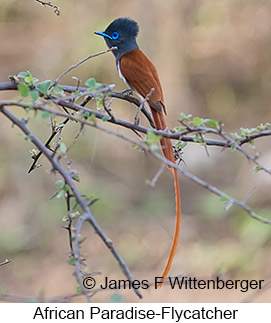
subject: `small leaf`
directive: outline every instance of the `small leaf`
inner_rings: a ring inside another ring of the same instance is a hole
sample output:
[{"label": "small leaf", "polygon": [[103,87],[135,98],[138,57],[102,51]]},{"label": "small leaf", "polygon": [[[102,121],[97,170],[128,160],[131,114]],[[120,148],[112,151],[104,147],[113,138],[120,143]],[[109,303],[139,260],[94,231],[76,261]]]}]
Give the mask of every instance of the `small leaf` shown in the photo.
[{"label": "small leaf", "polygon": [[262,166],[260,165],[256,165],[254,171],[254,173],[258,173],[262,168]]},{"label": "small leaf", "polygon": [[21,96],[24,97],[28,96],[30,91],[30,88],[24,83],[22,83],[18,85],[18,90]]},{"label": "small leaf", "polygon": [[88,118],[90,122],[95,122],[96,117],[95,114],[91,114],[89,118]]},{"label": "small leaf", "polygon": [[179,126],[174,128],[173,127],[174,132],[182,132],[186,130],[187,128],[183,126]]},{"label": "small leaf", "polygon": [[80,295],[81,293],[82,295],[83,290],[81,286],[79,285],[77,285],[76,288],[76,294]]},{"label": "small leaf", "polygon": [[226,195],[221,195],[220,197],[220,201],[227,202],[229,199],[230,198]]},{"label": "small leaf", "polygon": [[85,85],[86,85],[91,89],[95,89],[96,85],[96,81],[95,78],[88,78],[90,79],[86,80]]},{"label": "small leaf", "polygon": [[97,196],[93,194],[89,194],[88,198],[89,196],[89,200],[92,200],[97,199]]},{"label": "small leaf", "polygon": [[181,120],[186,121],[188,121],[192,116],[192,114],[190,114],[186,115],[185,113],[181,112],[180,114]]},{"label": "small leaf", "polygon": [[69,218],[73,219],[77,217],[77,213],[75,212],[71,212],[68,214]]},{"label": "small leaf", "polygon": [[45,80],[47,81],[44,81],[38,84],[37,86],[41,93],[45,95],[46,95],[48,90],[49,90],[51,83],[51,81],[49,80]]},{"label": "small leaf", "polygon": [[29,76],[29,72],[21,72],[16,76],[24,79]]},{"label": "small leaf", "polygon": [[147,134],[147,143],[150,145],[156,144],[161,140],[162,136],[154,134],[152,131],[148,131]]},{"label": "small leaf", "polygon": [[219,124],[216,120],[210,119],[206,119],[205,122],[206,125],[213,128],[218,129],[219,129]]},{"label": "small leaf", "polygon": [[175,148],[179,148],[182,149],[186,147],[187,143],[187,142],[182,141],[178,141],[175,145]]},{"label": "small leaf", "polygon": [[63,94],[64,92],[61,86],[56,86],[51,89],[51,93],[56,94]]},{"label": "small leaf", "polygon": [[62,187],[63,185],[63,181],[61,178],[59,181],[58,179],[55,183],[56,187]]},{"label": "small leaf", "polygon": [[73,266],[74,264],[75,266],[75,259],[76,258],[72,257],[68,259],[67,262],[68,264]]},{"label": "small leaf", "polygon": [[42,111],[42,118],[46,118],[50,117],[51,114],[47,111]]},{"label": "small leaf", "polygon": [[98,97],[97,95],[96,100],[96,105],[98,110],[102,110],[104,107],[104,98],[102,97]]},{"label": "small leaf", "polygon": [[193,137],[193,141],[198,143],[202,143],[203,141],[200,135],[198,134],[197,134]]},{"label": "small leaf", "polygon": [[72,177],[75,181],[79,182],[80,181],[80,177],[78,173],[76,175],[75,173]]},{"label": "small leaf", "polygon": [[104,116],[102,119],[102,121],[106,122],[107,121],[111,119],[111,117],[109,116]]},{"label": "small leaf", "polygon": [[31,90],[29,94],[29,95],[33,101],[34,103],[39,97],[39,92],[36,90]]},{"label": "small leaf", "polygon": [[193,119],[193,124],[196,128],[197,127],[201,126],[203,122],[202,118],[196,117]]},{"label": "small leaf", "polygon": [[62,142],[58,145],[60,145],[60,149],[61,153],[65,154],[67,150],[66,145]]},{"label": "small leaf", "polygon": [[231,146],[231,150],[232,152],[236,150],[236,148],[235,144],[232,144]]},{"label": "small leaf", "polygon": [[60,191],[59,190],[56,196],[56,198],[61,198],[65,196],[65,192],[62,188]]},{"label": "small leaf", "polygon": [[83,117],[85,118],[89,118],[90,114],[90,112],[86,111],[83,113]]}]

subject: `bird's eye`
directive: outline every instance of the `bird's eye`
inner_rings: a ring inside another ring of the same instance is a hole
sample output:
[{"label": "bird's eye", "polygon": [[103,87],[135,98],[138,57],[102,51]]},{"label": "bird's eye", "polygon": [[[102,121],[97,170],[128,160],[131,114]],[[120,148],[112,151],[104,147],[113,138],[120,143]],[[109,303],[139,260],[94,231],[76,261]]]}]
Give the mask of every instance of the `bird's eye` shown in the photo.
[{"label": "bird's eye", "polygon": [[112,34],[112,38],[113,40],[117,40],[119,38],[119,34],[117,32],[113,32]]}]

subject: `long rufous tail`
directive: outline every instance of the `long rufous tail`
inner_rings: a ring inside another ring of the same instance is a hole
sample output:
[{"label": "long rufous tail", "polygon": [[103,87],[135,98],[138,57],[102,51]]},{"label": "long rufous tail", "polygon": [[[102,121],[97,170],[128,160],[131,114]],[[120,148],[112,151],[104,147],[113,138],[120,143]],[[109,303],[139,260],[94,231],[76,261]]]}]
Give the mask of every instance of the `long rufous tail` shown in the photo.
[{"label": "long rufous tail", "polygon": [[[168,168],[172,170],[173,175],[174,179],[175,194],[176,212],[176,216],[175,231],[173,240],[170,252],[166,266],[163,272],[162,277],[159,283],[158,287],[161,287],[166,276],[167,276],[172,264],[175,254],[178,243],[180,233],[181,219],[181,200],[180,189],[177,170],[175,168],[168,166]],[[162,150],[164,157],[171,161],[171,162],[175,163],[171,141],[170,139],[166,138],[162,138],[160,142]],[[166,123],[163,114],[153,109],[151,109],[152,114],[155,125],[157,130],[163,130],[167,128]]]}]

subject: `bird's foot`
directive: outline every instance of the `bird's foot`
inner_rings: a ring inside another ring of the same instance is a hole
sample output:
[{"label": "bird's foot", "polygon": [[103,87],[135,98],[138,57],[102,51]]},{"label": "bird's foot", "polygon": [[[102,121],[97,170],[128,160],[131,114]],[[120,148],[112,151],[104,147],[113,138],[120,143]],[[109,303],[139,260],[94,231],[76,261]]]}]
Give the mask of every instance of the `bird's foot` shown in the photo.
[{"label": "bird's foot", "polygon": [[126,89],[120,93],[123,93],[121,94],[128,96],[132,96],[133,92],[131,89]]}]

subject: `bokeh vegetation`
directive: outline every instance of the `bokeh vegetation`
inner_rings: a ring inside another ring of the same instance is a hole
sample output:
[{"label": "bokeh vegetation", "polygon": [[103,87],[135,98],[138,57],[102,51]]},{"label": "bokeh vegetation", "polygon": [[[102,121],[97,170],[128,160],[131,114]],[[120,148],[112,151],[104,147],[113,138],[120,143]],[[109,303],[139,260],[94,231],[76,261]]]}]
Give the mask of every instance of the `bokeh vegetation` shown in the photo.
[{"label": "bokeh vegetation", "polygon": [[[54,1],[62,10],[58,18],[50,8],[45,8],[34,1],[0,0],[0,60],[1,82],[8,81],[8,77],[29,69],[40,81],[48,79],[53,80],[69,66],[90,54],[105,49],[105,43],[92,32],[102,30],[117,16],[130,16],[140,23],[139,43],[144,52],[153,60],[159,72],[165,94],[169,128],[176,127],[180,112],[223,121],[226,131],[238,131],[240,127],[253,127],[271,120],[271,3],[267,0],[222,0],[218,1],[176,0],[130,0]],[[93,129],[87,129],[69,153],[66,161],[72,160],[72,167],[80,172],[81,181],[78,185],[82,193],[95,195],[100,199],[91,209],[103,228],[112,239],[137,279],[151,279],[161,272],[169,249],[174,223],[174,200],[171,172],[164,172],[154,189],[146,184],[160,167],[159,163],[131,148],[129,144]],[[29,151],[33,145],[19,137],[17,128],[12,128],[8,120],[1,116],[0,123],[0,261],[10,257],[14,262],[0,269],[0,291],[18,295],[50,297],[74,292],[76,283],[72,275],[74,269],[65,262],[69,246],[66,232],[62,227],[62,219],[65,214],[65,202],[60,199],[49,200],[56,188],[54,184],[58,177],[50,174],[50,165],[42,158],[43,166],[29,175],[27,171],[31,163]],[[221,273],[237,279],[269,279],[271,268],[271,227],[251,219],[241,210],[235,207],[226,212],[218,198],[181,176],[183,220],[180,244],[171,275],[185,274],[201,277]],[[239,199],[256,187],[249,204],[260,214],[269,218],[271,213],[270,192],[271,180],[267,174],[260,172],[254,175],[254,167],[239,153],[208,147],[210,158],[200,145],[188,144],[183,156],[190,171]],[[108,84],[115,83],[118,91],[126,88],[117,75],[113,55],[109,54],[88,61],[63,79],[62,84],[77,85],[71,76],[76,76],[84,82],[90,77]],[[101,241],[87,227],[84,232],[87,237],[84,248],[90,270],[102,272],[101,281],[105,275],[113,279],[122,277],[119,267]],[[144,301],[241,301],[246,295],[237,291],[205,292],[151,291],[145,293]],[[257,140],[256,145],[261,154],[260,161],[270,169],[270,138]],[[130,105],[115,101],[112,107],[119,117],[133,121],[135,111]],[[50,127],[41,120],[28,121],[44,141],[50,133]],[[72,142],[78,128],[71,123],[62,134],[66,145]],[[95,301],[113,301],[113,293],[101,293],[96,295]],[[122,293],[123,300],[131,301],[136,299],[132,292]],[[14,92],[0,92],[0,99],[14,98]],[[255,300],[270,301],[270,291]],[[19,109],[18,115],[26,117]]]}]

